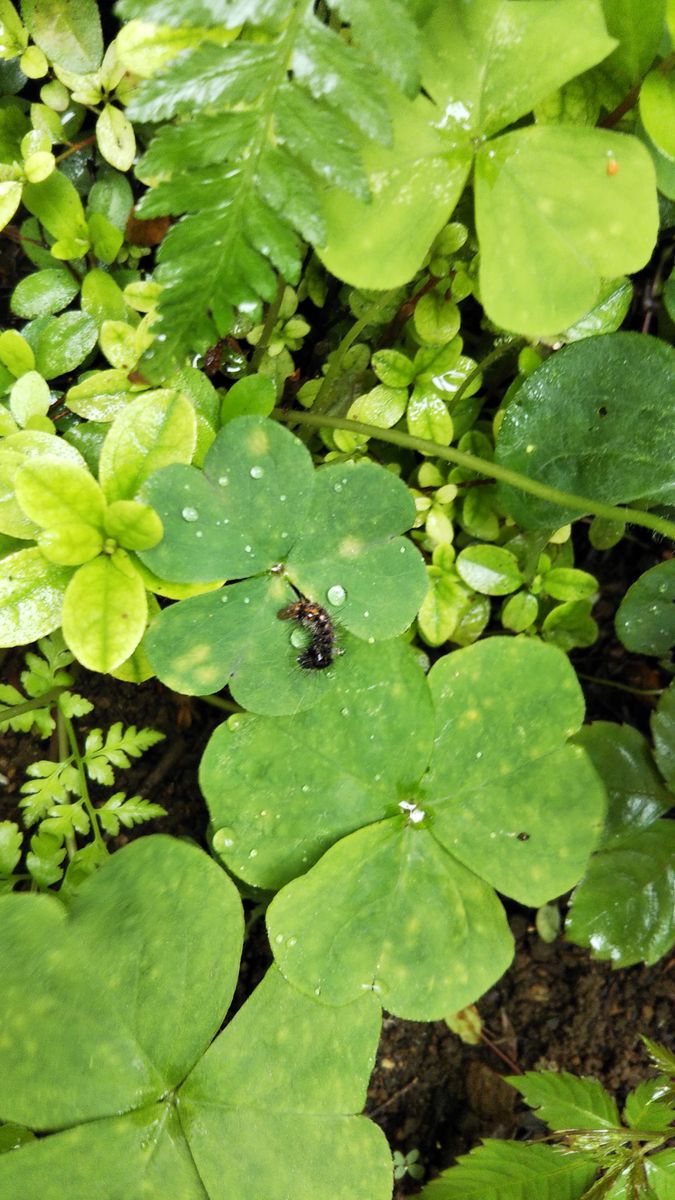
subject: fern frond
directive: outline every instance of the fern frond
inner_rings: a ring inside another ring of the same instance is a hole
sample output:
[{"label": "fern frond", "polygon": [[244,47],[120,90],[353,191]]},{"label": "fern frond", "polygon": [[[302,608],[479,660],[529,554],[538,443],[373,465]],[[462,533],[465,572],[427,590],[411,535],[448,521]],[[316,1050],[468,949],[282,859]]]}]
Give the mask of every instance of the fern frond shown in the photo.
[{"label": "fern frond", "polygon": [[166,810],[161,806],[136,795],[128,798],[122,792],[112,795],[96,812],[103,830],[111,836],[116,836],[119,832],[120,824],[128,829],[147,821],[166,815]]},{"label": "fern frond", "polygon": [[131,759],[139,757],[151,746],[163,739],[164,735],[149,728],[137,729],[134,724],[124,729],[121,722],[116,722],[109,728],[104,741],[101,729],[94,729],[87,735],[83,760],[87,774],[93,781],[109,786],[113,783],[113,769],[127,769],[131,764]]},{"label": "fern frond", "polygon": [[[350,24],[338,31],[319,22],[308,0],[279,0],[271,3],[241,2],[218,7],[231,28],[234,12],[246,23],[239,39],[224,46],[210,40],[184,52],[140,87],[129,107],[130,118],[147,123],[175,119],[177,124],[159,130],[138,168],[140,177],[154,185],[142,200],[138,212],[145,217],[168,215],[180,217],[159,248],[157,277],[161,284],[159,334],[144,361],[149,374],[164,375],[179,356],[204,350],[233,328],[238,310],[259,320],[263,303],[272,299],[278,287],[277,272],[289,283],[297,283],[304,254],[303,241],[320,246],[325,239],[322,194],[333,187],[368,200],[368,182],[358,147],[360,134],[387,145],[392,139],[388,99],[391,81],[411,95],[417,87],[417,29],[403,0],[330,0],[330,7]],[[176,0],[146,4],[124,0],[120,14],[185,25],[214,14],[215,5]]]}]

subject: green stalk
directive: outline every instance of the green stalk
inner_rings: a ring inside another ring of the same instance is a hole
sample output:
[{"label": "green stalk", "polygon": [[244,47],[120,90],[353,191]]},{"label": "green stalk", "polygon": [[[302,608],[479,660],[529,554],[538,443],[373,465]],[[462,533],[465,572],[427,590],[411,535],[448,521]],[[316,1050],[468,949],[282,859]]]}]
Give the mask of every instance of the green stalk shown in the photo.
[{"label": "green stalk", "polygon": [[255,348],[246,371],[246,375],[255,374],[266,350],[275,327],[285,290],[285,281],[279,277],[277,291],[268,308],[260,338]]},{"label": "green stalk", "polygon": [[276,408],[272,414],[276,419],[292,424],[296,423],[318,428],[322,427],[345,430],[448,461],[462,467],[503,482],[555,505],[576,510],[585,515],[589,513],[614,521],[643,526],[675,541],[675,522],[652,513],[627,507],[618,507],[555,488],[472,454],[448,447],[395,430],[388,430],[352,420],[296,411],[290,412]]},{"label": "green stalk", "polygon": [[78,772],[80,787],[81,798],[90,820],[94,840],[100,850],[107,854],[109,853],[102,836],[96,811],[90,798],[84,765],[79,749],[73,725],[70,719],[59,711],[59,716],[63,722],[72,756]]},{"label": "green stalk", "polygon": [[[364,329],[370,325],[389,301],[391,294],[391,290],[383,293],[368,309],[366,313],[352,325],[341,341],[331,361],[314,403],[313,412],[325,412],[330,405],[331,397],[335,381],[341,374],[345,356]],[[288,414],[287,419],[298,414]]]},{"label": "green stalk", "polygon": [[52,688],[38,697],[12,706],[4,707],[0,707],[0,722],[4,722],[12,719],[24,713],[34,711],[43,708],[49,707],[54,700],[63,692],[68,689],[64,687],[61,686]]}]

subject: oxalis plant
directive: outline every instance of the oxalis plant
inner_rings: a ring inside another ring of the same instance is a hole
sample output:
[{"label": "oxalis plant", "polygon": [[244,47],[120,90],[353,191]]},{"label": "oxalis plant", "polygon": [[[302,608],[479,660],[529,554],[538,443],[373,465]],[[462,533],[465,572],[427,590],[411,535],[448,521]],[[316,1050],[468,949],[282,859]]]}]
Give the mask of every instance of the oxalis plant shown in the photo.
[{"label": "oxalis plant", "polygon": [[[383,1008],[414,1019],[449,1017],[482,994],[509,965],[514,950],[501,897],[539,907],[572,889],[565,934],[615,966],[654,962],[673,945],[672,823],[666,819],[675,777],[675,691],[662,688],[648,739],[630,726],[583,722],[582,692],[567,653],[597,640],[599,579],[574,560],[586,537],[597,552],[619,545],[629,525],[672,539],[674,407],[672,15],[661,0],[615,5],[592,0],[454,2],[121,0],[117,36],[105,47],[95,1],[0,4],[0,226],[19,252],[0,349],[0,646],[40,645],[2,691],[4,728],[54,737],[55,746],[29,768],[20,803],[31,844],[13,820],[0,824],[1,905],[0,947],[7,969],[0,1054],[0,1191],[19,1196],[164,1196],[387,1198],[393,1167],[380,1133],[360,1117]],[[157,736],[134,728],[76,732],[90,702],[71,690],[78,664],[134,683],[149,679],[237,712],[212,735],[200,768],[212,853],[153,834],[110,856],[104,840],[162,811],[135,797],[89,795]],[[483,1149],[457,1170],[459,1194],[486,1196],[495,1172],[543,1197],[668,1195],[657,1092],[629,1100],[623,1130],[612,1103],[578,1081],[592,1118],[566,1113],[566,1158],[549,1146]],[[632,583],[615,614],[619,641],[672,672],[674,577],[667,558]],[[240,892],[264,910],[276,966],[224,1029],[242,943]],[[651,260],[642,334],[634,333],[643,286],[628,279]],[[588,1123],[605,1131],[586,1160]],[[550,1093],[527,1077],[528,1102]],[[560,1109],[541,1107],[559,1133]]]}]

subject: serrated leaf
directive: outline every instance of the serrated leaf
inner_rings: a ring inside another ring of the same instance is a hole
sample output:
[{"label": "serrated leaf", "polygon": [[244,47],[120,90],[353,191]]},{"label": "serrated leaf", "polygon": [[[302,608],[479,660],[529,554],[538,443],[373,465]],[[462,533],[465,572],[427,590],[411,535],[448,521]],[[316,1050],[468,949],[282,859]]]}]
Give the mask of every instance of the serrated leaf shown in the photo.
[{"label": "serrated leaf", "polygon": [[424,1200],[526,1200],[580,1200],[594,1177],[596,1169],[586,1156],[562,1153],[553,1147],[490,1139],[467,1155],[460,1157],[457,1165],[448,1169],[436,1180],[426,1186],[421,1193]]},{"label": "serrated leaf", "polygon": [[575,1076],[567,1072],[533,1071],[517,1076],[509,1076],[508,1080],[519,1092],[530,1107],[536,1110],[537,1116],[553,1130],[586,1129],[612,1129],[620,1127],[621,1121],[615,1101],[598,1081],[591,1078]]},{"label": "serrated leaf", "polygon": [[591,946],[595,958],[611,960],[614,966],[629,966],[642,961],[650,965],[668,951],[675,940],[675,928],[672,918],[675,896],[675,822],[659,819],[647,829],[628,834],[614,845],[599,850],[591,860],[584,878],[574,891],[566,925],[567,937],[578,944]]},{"label": "serrated leaf", "polygon": [[168,389],[160,389],[132,400],[115,418],[102,446],[99,464],[99,480],[108,501],[134,498],[144,482],[155,471],[169,463],[189,463],[196,445],[196,420],[193,407],[183,395]]},{"label": "serrated leaf", "polygon": [[659,1131],[668,1129],[675,1121],[675,1108],[672,1082],[665,1075],[642,1083],[627,1096],[624,1111],[624,1118],[628,1125],[639,1130]]},{"label": "serrated leaf", "polygon": [[[663,341],[637,334],[621,332],[586,340],[566,347],[544,363],[525,380],[508,407],[497,438],[495,462],[561,489],[612,504],[647,497],[665,501],[674,494],[668,447],[675,441],[675,410],[671,402],[675,373],[675,351]],[[498,496],[511,516],[524,528],[552,528],[580,515],[577,511],[534,498],[507,485],[498,484]]]},{"label": "serrated leaf", "polygon": [[106,672],[120,665],[135,649],[144,633],[147,619],[147,606],[145,586],[124,551],[118,550],[112,556],[102,555],[79,568],[72,577],[65,592],[62,616],[63,633],[67,644],[77,659],[91,670]]},{"label": "serrated leaf", "polygon": [[615,627],[620,640],[630,651],[659,656],[666,655],[675,644],[675,558],[662,562],[644,572],[628,590],[620,603],[615,619]]}]

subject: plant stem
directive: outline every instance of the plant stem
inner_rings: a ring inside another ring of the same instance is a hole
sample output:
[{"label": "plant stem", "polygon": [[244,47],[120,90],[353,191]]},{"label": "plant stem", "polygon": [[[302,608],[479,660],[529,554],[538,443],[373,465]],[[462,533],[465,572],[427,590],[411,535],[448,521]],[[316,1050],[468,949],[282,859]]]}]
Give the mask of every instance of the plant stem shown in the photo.
[{"label": "plant stem", "polygon": [[[56,709],[56,726],[59,760],[63,761],[68,758],[69,745],[68,744],[68,736],[64,716],[57,704]],[[77,849],[77,843],[74,835],[72,832],[65,835],[65,843],[69,861],[71,861]]]},{"label": "plant stem", "polygon": [[56,156],[55,161],[58,164],[72,154],[83,148],[96,142],[96,134],[93,134],[78,142],[71,144],[68,149]]},{"label": "plant stem", "polygon": [[44,708],[49,707],[52,701],[56,699],[59,695],[67,689],[61,686],[52,688],[38,697],[10,707],[0,707],[0,722],[4,722],[22,714]]},{"label": "plant stem", "polygon": [[627,507],[618,507],[555,488],[472,454],[394,430],[387,430],[371,425],[346,419],[295,411],[289,412],[276,408],[272,415],[283,422],[346,430],[451,462],[459,466],[503,482],[555,505],[603,517],[609,520],[643,526],[675,541],[675,522],[652,513]]},{"label": "plant stem", "polygon": [[666,688],[644,689],[636,688],[626,684],[577,672],[578,678],[594,684],[619,690],[638,696],[645,696],[662,695]]},{"label": "plant stem", "polygon": [[516,337],[509,337],[502,341],[491,350],[476,366],[462,382],[452,398],[453,407],[462,398],[475,378],[480,375],[494,362],[519,345],[524,345],[526,340]]},{"label": "plant stem", "polygon": [[244,711],[242,708],[233,702],[224,699],[216,695],[201,695],[196,697],[198,700],[229,713],[235,714]]},{"label": "plant stem", "polygon": [[[314,403],[313,408],[314,413],[321,413],[326,411],[330,405],[333,386],[341,372],[344,359],[348,351],[364,329],[368,327],[387,304],[392,293],[388,291],[383,293],[369,308],[365,314],[355,321],[343,338],[333,356]],[[296,417],[297,413],[287,414],[286,420],[290,420]]]},{"label": "plant stem", "polygon": [[87,780],[83,762],[72,722],[65,714],[59,713],[65,726],[66,733],[72,756],[77,768],[79,778],[81,798],[90,820],[94,840],[99,848],[106,854],[108,853],[100,828],[96,811],[89,795]]},{"label": "plant stem", "polygon": [[286,284],[280,276],[277,291],[268,308],[260,339],[255,348],[246,371],[246,375],[252,374],[256,372],[266,350],[274,330],[281,305]]}]

